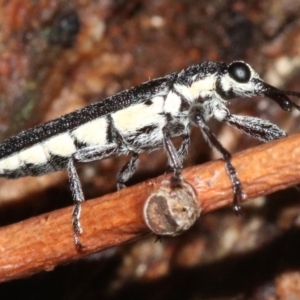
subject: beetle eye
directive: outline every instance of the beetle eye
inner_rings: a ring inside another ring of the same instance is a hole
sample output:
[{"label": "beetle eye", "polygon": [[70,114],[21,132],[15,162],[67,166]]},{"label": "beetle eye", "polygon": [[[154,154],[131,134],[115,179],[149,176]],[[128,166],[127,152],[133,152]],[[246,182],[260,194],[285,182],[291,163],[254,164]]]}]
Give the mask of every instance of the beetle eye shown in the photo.
[{"label": "beetle eye", "polygon": [[241,62],[234,62],[230,64],[228,68],[228,72],[231,78],[240,83],[246,83],[250,80],[251,74],[251,72],[249,68],[245,63]]}]

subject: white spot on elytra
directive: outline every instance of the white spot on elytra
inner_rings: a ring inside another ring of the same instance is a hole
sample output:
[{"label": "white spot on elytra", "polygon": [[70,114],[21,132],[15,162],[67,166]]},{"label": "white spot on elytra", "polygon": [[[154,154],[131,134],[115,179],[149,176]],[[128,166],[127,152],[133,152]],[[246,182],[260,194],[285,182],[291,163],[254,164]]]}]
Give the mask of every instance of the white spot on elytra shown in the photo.
[{"label": "white spot on elytra", "polygon": [[76,152],[76,148],[73,141],[68,132],[56,135],[50,138],[43,143],[43,146],[45,150],[46,151],[50,154],[57,155],[65,157],[69,157],[74,153]]},{"label": "white spot on elytra", "polygon": [[[20,167],[20,163],[18,155],[18,153],[7,157],[1,160],[0,161],[0,170],[14,170],[19,168]],[[4,173],[2,172],[0,171],[0,173]]]},{"label": "white spot on elytra", "polygon": [[164,101],[163,97],[156,97],[151,99],[152,103],[151,105],[147,105],[143,103],[131,106],[125,109],[116,112],[111,115],[113,119],[115,127],[120,133],[124,135],[135,132],[137,129],[142,128],[148,125],[154,124],[159,126],[164,123],[164,116],[160,115],[163,111],[163,107]]},{"label": "white spot on elytra", "polygon": [[94,120],[84,124],[80,126],[72,132],[72,135],[76,137],[77,140],[83,143],[87,143],[89,145],[96,144],[100,146],[107,144],[106,131],[107,131],[108,123],[106,119],[106,118],[101,117],[103,118],[98,118]]},{"label": "white spot on elytra", "polygon": [[37,144],[19,152],[19,158],[20,162],[24,163],[29,163],[37,165],[47,163],[47,158],[45,154],[44,150],[41,144]]}]

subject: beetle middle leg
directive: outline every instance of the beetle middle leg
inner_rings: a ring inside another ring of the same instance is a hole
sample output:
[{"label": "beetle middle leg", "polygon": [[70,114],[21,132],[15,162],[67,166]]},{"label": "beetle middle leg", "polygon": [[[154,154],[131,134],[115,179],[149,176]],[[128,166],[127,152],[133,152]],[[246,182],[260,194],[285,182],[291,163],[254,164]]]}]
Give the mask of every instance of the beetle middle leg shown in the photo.
[{"label": "beetle middle leg", "polygon": [[182,162],[178,155],[178,153],[175,148],[171,140],[169,131],[167,126],[166,125],[163,129],[163,143],[168,155],[169,164],[173,171],[173,175],[171,179],[171,184],[175,187],[181,186],[182,180],[181,172],[182,168]]},{"label": "beetle middle leg", "polygon": [[132,155],[131,159],[125,164],[119,172],[117,176],[117,189],[119,190],[125,187],[125,183],[130,179],[135,172],[138,166],[139,161],[138,157],[138,153],[133,152]]}]

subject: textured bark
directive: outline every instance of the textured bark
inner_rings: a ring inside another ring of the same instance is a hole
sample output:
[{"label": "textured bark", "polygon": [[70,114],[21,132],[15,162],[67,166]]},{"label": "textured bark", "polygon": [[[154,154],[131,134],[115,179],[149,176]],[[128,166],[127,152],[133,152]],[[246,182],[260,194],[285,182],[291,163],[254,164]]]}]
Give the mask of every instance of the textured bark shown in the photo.
[{"label": "textured bark", "polygon": [[[51,270],[57,265],[68,262],[86,255],[139,238],[149,233],[143,218],[143,204],[153,189],[158,188],[162,181],[170,177],[169,174],[125,189],[119,192],[107,195],[103,197],[85,202],[82,207],[81,223],[84,231],[80,239],[85,248],[79,253],[73,243],[71,219],[72,207],[59,210],[23,221],[0,229],[0,280],[4,281],[27,276],[43,270]],[[300,134],[244,151],[234,156],[233,163],[237,168],[244,190],[247,195],[247,200],[295,185],[300,182]],[[208,212],[232,203],[232,187],[224,167],[224,163],[220,160],[189,168],[183,171],[183,175],[186,181],[193,185],[198,195],[198,200],[202,208],[202,212]]]}]

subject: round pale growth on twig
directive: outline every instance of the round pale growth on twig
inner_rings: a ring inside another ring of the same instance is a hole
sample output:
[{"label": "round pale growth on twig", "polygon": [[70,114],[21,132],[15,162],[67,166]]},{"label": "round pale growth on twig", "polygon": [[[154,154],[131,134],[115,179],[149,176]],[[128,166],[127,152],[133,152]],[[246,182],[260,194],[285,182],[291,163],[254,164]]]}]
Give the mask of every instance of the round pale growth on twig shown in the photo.
[{"label": "round pale growth on twig", "polygon": [[166,235],[175,236],[189,229],[200,216],[201,209],[194,190],[190,183],[184,182],[179,187],[173,187],[169,179],[162,182],[161,187],[152,192],[145,202],[143,213],[144,219],[148,227],[157,235]]}]

